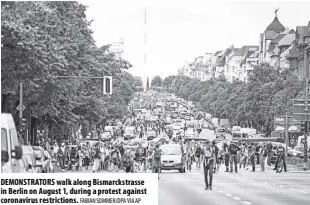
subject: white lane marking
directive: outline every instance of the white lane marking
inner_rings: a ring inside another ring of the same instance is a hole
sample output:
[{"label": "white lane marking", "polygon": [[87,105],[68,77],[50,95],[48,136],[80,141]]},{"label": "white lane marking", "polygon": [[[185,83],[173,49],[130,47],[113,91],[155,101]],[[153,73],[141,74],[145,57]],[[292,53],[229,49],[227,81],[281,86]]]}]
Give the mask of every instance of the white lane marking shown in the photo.
[{"label": "white lane marking", "polygon": [[224,193],[224,191],[220,190],[219,191],[220,193]]},{"label": "white lane marking", "polygon": [[242,199],[238,197],[233,197],[234,199],[238,201]]},{"label": "white lane marking", "polygon": [[226,196],[231,197],[232,197],[232,195],[228,193],[227,192]]},{"label": "white lane marking", "polygon": [[285,186],[280,185],[279,187],[284,188]]},{"label": "white lane marking", "polygon": [[216,188],[212,188],[216,190],[218,189]]},{"label": "white lane marking", "polygon": [[308,192],[302,191],[299,192],[306,194]]},{"label": "white lane marking", "polygon": [[245,201],[243,201],[242,204],[249,205],[253,204],[252,203]]},{"label": "white lane marking", "polygon": [[272,183],[274,184],[271,185],[276,186],[277,184]]},{"label": "white lane marking", "polygon": [[263,182],[264,184],[268,184],[268,182]]},{"label": "white lane marking", "polygon": [[290,190],[296,190],[294,188],[290,188]]}]

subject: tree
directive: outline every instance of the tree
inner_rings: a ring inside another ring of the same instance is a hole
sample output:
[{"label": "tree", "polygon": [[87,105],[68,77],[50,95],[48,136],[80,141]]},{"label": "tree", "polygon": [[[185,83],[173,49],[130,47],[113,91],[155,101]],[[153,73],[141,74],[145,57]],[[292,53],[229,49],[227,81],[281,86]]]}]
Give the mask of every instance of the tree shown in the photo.
[{"label": "tree", "polygon": [[[98,48],[95,44],[89,27],[91,22],[87,21],[85,13],[86,7],[78,2],[5,2],[1,4],[2,18],[1,26],[2,30],[2,50],[1,54],[2,62],[2,107],[6,108],[5,112],[10,112],[16,117],[16,107],[19,103],[19,82],[24,82],[24,104],[28,113],[32,110],[36,111],[38,117],[43,124],[54,127],[62,133],[82,122],[88,121],[94,124],[99,123],[103,120],[110,117],[109,112],[115,117],[120,117],[124,112],[124,108],[132,97],[134,78],[129,74],[121,71],[131,67],[130,63],[122,59],[115,58],[115,54],[109,52],[108,45]],[[76,80],[55,78],[60,75],[71,76],[99,76],[106,75],[113,76],[113,96],[102,96],[100,89],[103,80],[92,80],[86,79]]]},{"label": "tree", "polygon": [[135,76],[134,79],[135,90],[136,92],[140,92],[144,90],[143,85],[143,81],[141,77],[137,76]]},{"label": "tree", "polygon": [[154,77],[151,82],[151,87],[161,87],[163,82],[163,81],[160,76],[158,76],[158,75]]},{"label": "tree", "polygon": [[[227,82],[223,77],[202,82],[185,76],[168,76],[164,82],[168,79],[173,79],[171,86],[171,91],[177,95],[187,100],[191,100],[201,105],[203,110],[210,113],[214,116],[221,118],[228,118],[233,125],[252,126],[258,130],[266,132],[266,134],[270,134],[273,129],[273,120],[275,115],[284,115],[286,109],[292,106],[292,99],[296,98],[302,94],[304,82],[296,82],[297,76],[288,69],[280,70],[275,69],[265,64],[263,64],[255,67],[253,73],[249,77],[249,82],[245,83],[238,81],[231,83]],[[260,129],[264,126],[264,130]]]}]

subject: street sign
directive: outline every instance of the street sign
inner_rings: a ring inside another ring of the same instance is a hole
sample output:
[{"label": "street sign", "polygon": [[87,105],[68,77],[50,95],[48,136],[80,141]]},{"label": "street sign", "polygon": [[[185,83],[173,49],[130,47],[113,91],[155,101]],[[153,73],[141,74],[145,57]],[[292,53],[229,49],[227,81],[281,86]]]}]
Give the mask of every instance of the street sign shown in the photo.
[{"label": "street sign", "polygon": [[306,105],[305,100],[301,99],[295,99],[293,102],[293,115],[296,120],[307,121],[309,121],[310,119],[310,114],[309,110],[310,108],[310,104],[308,101],[308,109],[306,112]]},{"label": "street sign", "polygon": [[[20,109],[21,105],[19,104],[16,109],[19,111],[20,111]],[[22,110],[23,112],[26,108],[23,104],[22,106]]]}]

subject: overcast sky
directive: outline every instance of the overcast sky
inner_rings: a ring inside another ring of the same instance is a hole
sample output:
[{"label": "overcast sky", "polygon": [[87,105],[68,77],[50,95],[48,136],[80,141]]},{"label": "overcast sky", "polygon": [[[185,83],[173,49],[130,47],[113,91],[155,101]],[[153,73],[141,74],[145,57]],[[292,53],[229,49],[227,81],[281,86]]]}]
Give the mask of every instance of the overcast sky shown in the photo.
[{"label": "overcast sky", "polygon": [[[165,77],[169,75],[177,74],[177,70],[184,65],[186,61],[192,61],[195,57],[200,56],[207,52],[213,52],[224,49],[232,45],[236,47],[240,47],[244,45],[258,45],[259,36],[274,19],[274,10],[279,7],[278,16],[281,23],[286,27],[294,29],[299,25],[307,25],[310,19],[310,2],[282,2],[278,1],[274,2],[224,2],[200,0],[191,0],[187,1],[175,0],[153,0],[148,2],[140,0],[116,0],[110,1],[102,0],[100,1],[79,1],[88,6],[86,14],[89,20],[93,20],[92,29],[98,46],[109,44],[120,37],[124,37],[124,58],[130,62],[133,66],[129,71],[134,75],[144,77],[145,74],[151,78],[155,75],[161,75]],[[147,25],[145,30],[144,19],[144,11],[147,7]],[[146,29],[147,31],[147,44],[145,49],[144,43],[144,34]],[[145,67],[144,63],[144,53],[146,49],[147,56],[147,63]]]}]

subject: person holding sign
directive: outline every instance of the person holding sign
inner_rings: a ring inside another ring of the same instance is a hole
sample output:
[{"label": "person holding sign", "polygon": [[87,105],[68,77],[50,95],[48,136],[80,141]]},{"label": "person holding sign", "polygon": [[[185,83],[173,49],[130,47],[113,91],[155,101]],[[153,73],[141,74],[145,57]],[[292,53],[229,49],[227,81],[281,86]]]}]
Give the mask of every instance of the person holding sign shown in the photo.
[{"label": "person holding sign", "polygon": [[[205,190],[209,190],[208,189],[210,185],[210,190],[212,190],[213,171],[213,169],[215,166],[215,161],[216,163],[215,156],[215,151],[213,147],[211,146],[210,141],[206,141],[206,144],[202,151],[203,153],[203,161],[204,173],[205,183],[206,185]],[[208,174],[209,176],[209,180],[208,182]],[[208,183],[209,181],[210,181],[210,183]]]}]

